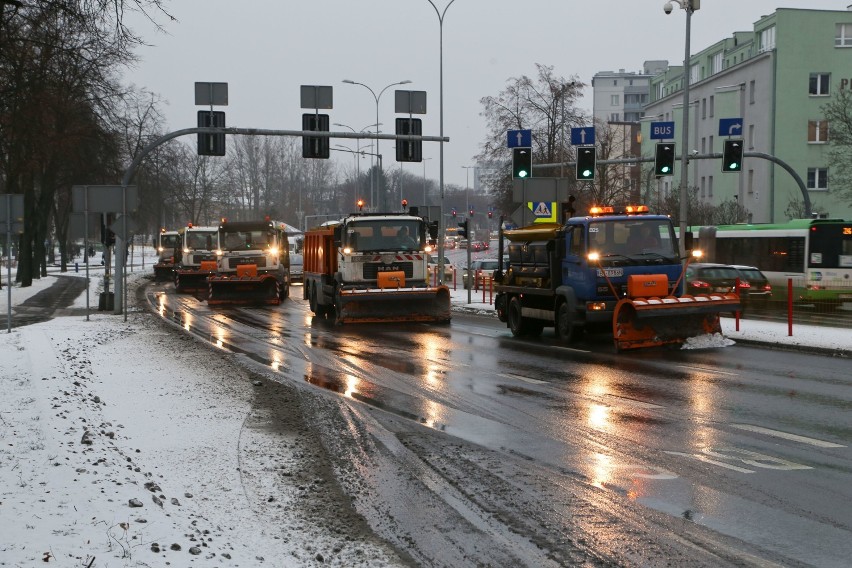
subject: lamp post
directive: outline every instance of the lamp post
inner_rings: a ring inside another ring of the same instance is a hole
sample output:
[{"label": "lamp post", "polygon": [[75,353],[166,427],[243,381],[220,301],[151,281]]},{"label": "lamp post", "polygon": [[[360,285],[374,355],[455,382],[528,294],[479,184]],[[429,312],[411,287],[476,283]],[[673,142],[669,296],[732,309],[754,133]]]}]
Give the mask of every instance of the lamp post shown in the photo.
[{"label": "lamp post", "polygon": [[[379,127],[380,123],[371,124],[364,127],[359,131],[357,131],[349,125],[338,123],[333,123],[333,125],[350,129],[354,133],[360,132],[363,133],[369,128],[373,126]],[[360,160],[357,160],[357,169],[358,181],[360,184]],[[356,141],[356,146],[359,153],[361,149],[360,142],[360,137]],[[374,198],[371,192],[371,205],[374,204]],[[371,179],[371,191],[372,189],[372,177]],[[371,158],[371,166],[372,164],[372,156]]]},{"label": "lamp post", "polygon": [[666,14],[670,14],[673,9],[672,1],[686,11],[685,42],[684,67],[683,74],[683,115],[681,159],[682,163],[681,168],[680,207],[680,221],[679,225],[680,235],[680,254],[685,257],[685,237],[687,229],[687,197],[689,150],[689,125],[690,61],[690,45],[691,19],[693,12],[699,7],[699,0],[673,0],[665,3],[663,9]]},{"label": "lamp post", "polygon": [[425,207],[428,205],[427,200],[426,177],[426,161],[433,159],[431,157],[422,159],[423,165],[423,206]]},{"label": "lamp post", "polygon": [[[382,95],[388,88],[397,85],[402,85],[411,83],[411,80],[404,80],[392,83],[384,87],[377,95],[374,90],[364,83],[359,82],[348,79],[345,79],[341,82],[349,84],[360,85],[368,89],[375,99],[376,105],[376,154],[381,156],[378,137],[379,131],[379,102]],[[381,176],[382,172],[381,167],[381,161],[379,161],[378,178],[379,178],[376,182],[376,189],[377,197],[380,190]],[[386,196],[383,195],[381,200],[385,205],[386,201]],[[386,210],[386,205],[384,207]]]},{"label": "lamp post", "polygon": [[460,166],[466,170],[466,211],[470,211],[469,192],[469,173],[471,169],[476,169],[476,166]]},{"label": "lamp post", "polygon": [[444,118],[443,106],[443,24],[446,13],[455,0],[451,0],[444,8],[441,12],[432,0],[427,0],[435,11],[439,21],[439,112],[440,134],[441,140],[439,144],[440,149],[439,158],[439,179],[441,206],[441,213],[439,225],[439,261],[438,266],[439,282],[443,284],[443,276],[444,272],[443,265],[445,242],[444,217],[444,125],[443,116]]}]

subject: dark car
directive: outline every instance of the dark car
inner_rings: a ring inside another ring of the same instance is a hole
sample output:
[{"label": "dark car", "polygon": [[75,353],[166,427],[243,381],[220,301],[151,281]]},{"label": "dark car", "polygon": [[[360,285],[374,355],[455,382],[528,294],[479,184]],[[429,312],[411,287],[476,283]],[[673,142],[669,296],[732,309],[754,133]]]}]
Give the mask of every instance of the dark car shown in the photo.
[{"label": "dark car", "polygon": [[738,265],[731,265],[736,269],[739,274],[740,282],[740,295],[742,301],[758,301],[767,302],[771,297],[772,293],[772,289],[767,277],[756,267],[752,266]]},{"label": "dark car", "polygon": [[740,276],[736,269],[729,265],[710,263],[693,263],[688,266],[685,277],[687,294],[731,293],[735,291],[737,280]]}]

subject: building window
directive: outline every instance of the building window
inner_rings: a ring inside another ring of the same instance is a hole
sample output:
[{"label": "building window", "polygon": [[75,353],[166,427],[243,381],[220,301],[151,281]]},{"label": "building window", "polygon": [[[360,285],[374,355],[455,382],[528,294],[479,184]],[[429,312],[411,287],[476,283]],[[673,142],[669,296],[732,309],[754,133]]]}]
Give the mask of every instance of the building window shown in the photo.
[{"label": "building window", "polygon": [[829,73],[811,73],[809,80],[809,94],[811,95],[822,96],[829,95],[830,75]]},{"label": "building window", "polygon": [[752,195],[754,192],[754,170],[750,169],[748,172],[747,185],[747,190],[748,194]]},{"label": "building window", "polygon": [[613,86],[617,86],[618,85],[618,81],[617,80],[613,80]]},{"label": "building window", "polygon": [[713,176],[708,176],[708,197],[712,200],[713,196],[713,192],[714,178]]},{"label": "building window", "polygon": [[614,94],[612,95],[611,96],[611,106],[619,106],[620,104],[620,97],[618,94]]},{"label": "building window", "polygon": [[835,47],[852,47],[852,24],[847,23],[836,24],[836,28]]},{"label": "building window", "polygon": [[706,139],[707,138],[703,137],[701,139],[701,152],[702,154],[706,153]]},{"label": "building window", "polygon": [[755,125],[751,124],[753,125],[749,125],[748,139],[749,149],[751,150],[755,148]]},{"label": "building window", "polygon": [[714,136],[710,135],[712,136],[709,136],[709,143],[708,150],[710,153],[714,152]]},{"label": "building window", "polygon": [[701,194],[700,196],[702,200],[705,199],[706,195],[706,178],[703,176],[701,176],[700,181],[700,190]]},{"label": "building window", "polygon": [[712,65],[712,73],[714,74],[718,73],[723,70],[724,52],[719,52],[713,56]]},{"label": "building window", "polygon": [[828,127],[828,121],[822,120],[808,120],[808,143],[824,143],[828,141],[828,136],[829,132]]},{"label": "building window", "polygon": [[620,121],[620,113],[611,113],[609,121],[612,122],[616,122]]},{"label": "building window", "polygon": [[700,69],[699,65],[692,65],[690,68],[689,84],[691,85],[696,83],[700,81]]},{"label": "building window", "polygon": [[706,119],[707,109],[707,100],[706,98],[702,98],[701,103],[701,109],[702,119]]},{"label": "building window", "polygon": [[762,31],[760,34],[759,51],[764,52],[775,48],[775,25]]},{"label": "building window", "polygon": [[749,84],[749,100],[750,104],[754,104],[755,102],[755,96],[756,84],[754,80],[751,80]]},{"label": "building window", "polygon": [[808,168],[807,181],[807,189],[812,190],[828,190],[828,168]]},{"label": "building window", "polygon": [[633,79],[629,79],[628,81],[628,85],[631,86],[633,85]]},{"label": "building window", "polygon": [[714,117],[715,109],[715,100],[714,96],[711,95],[709,98],[709,115],[711,118]]}]

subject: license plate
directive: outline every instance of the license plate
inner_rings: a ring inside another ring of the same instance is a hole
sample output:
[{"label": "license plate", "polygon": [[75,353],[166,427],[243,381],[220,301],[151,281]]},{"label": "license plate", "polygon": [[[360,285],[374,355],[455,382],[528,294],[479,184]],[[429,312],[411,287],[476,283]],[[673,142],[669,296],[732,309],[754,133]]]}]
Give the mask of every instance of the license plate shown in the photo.
[{"label": "license plate", "polygon": [[597,276],[602,277],[604,276],[604,274],[608,277],[618,277],[623,276],[623,268],[607,268],[602,270],[597,268]]}]

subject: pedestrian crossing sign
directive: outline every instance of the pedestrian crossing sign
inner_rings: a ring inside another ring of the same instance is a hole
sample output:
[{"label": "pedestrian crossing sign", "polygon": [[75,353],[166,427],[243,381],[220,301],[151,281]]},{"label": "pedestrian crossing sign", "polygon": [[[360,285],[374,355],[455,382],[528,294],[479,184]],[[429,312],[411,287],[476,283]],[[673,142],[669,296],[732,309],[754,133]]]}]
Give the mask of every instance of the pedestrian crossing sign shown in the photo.
[{"label": "pedestrian crossing sign", "polygon": [[534,216],[534,223],[556,223],[556,202],[528,202],[527,204]]}]

